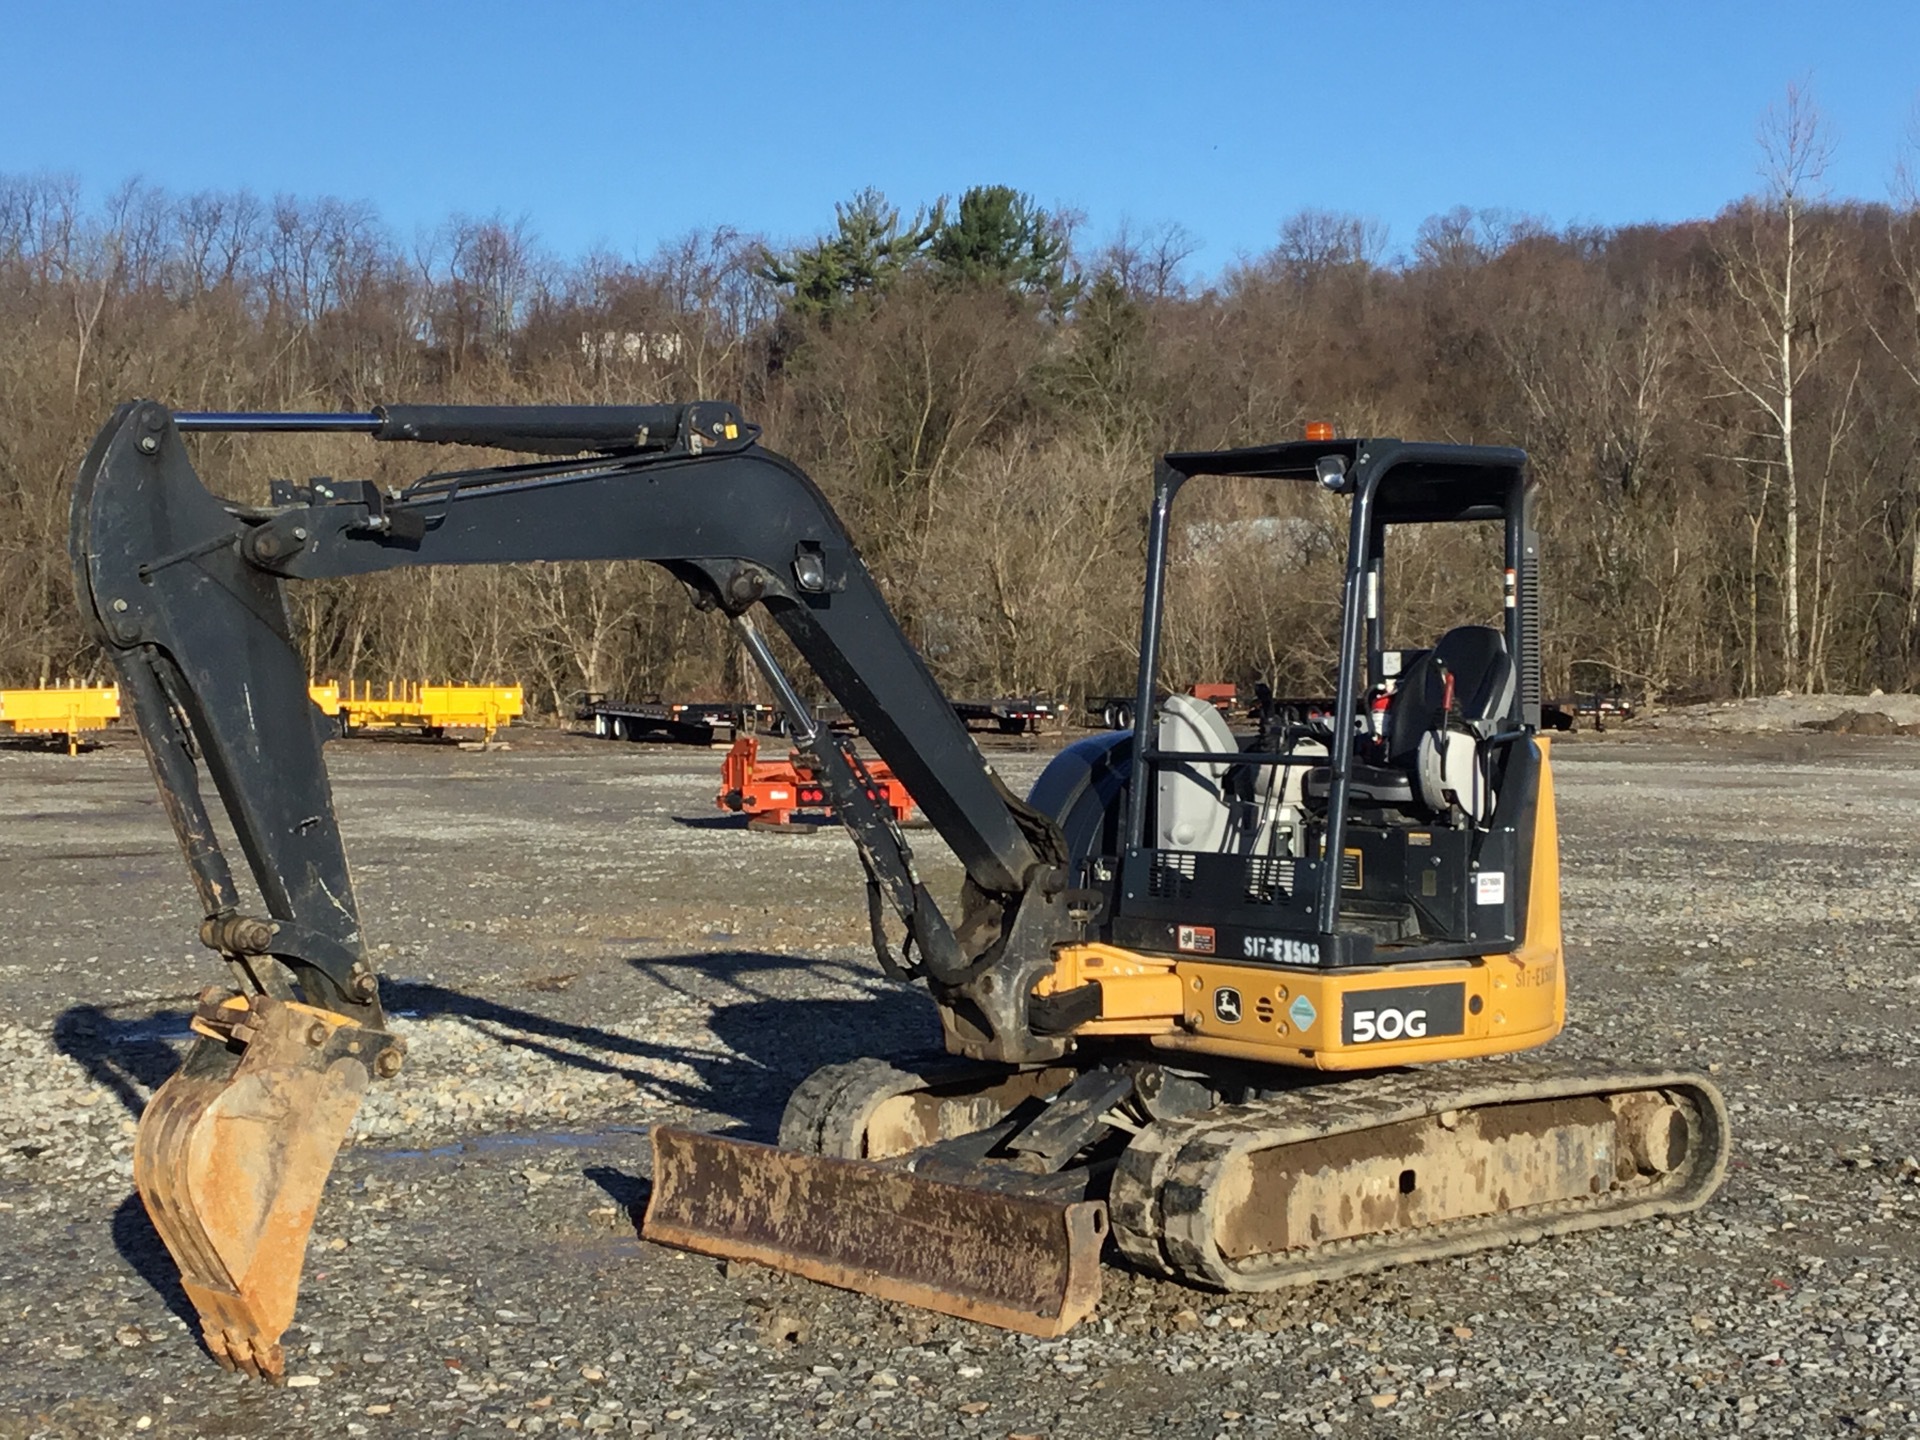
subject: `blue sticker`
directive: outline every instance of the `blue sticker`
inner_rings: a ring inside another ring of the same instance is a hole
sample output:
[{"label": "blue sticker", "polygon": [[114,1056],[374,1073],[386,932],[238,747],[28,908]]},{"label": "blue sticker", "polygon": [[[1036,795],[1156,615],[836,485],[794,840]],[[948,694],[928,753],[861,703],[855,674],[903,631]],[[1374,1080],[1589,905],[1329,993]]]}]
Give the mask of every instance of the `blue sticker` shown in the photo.
[{"label": "blue sticker", "polygon": [[1307,996],[1303,994],[1295,999],[1289,1009],[1288,1013],[1297,1029],[1305,1030],[1311,1027],[1317,1017],[1315,1008]]}]

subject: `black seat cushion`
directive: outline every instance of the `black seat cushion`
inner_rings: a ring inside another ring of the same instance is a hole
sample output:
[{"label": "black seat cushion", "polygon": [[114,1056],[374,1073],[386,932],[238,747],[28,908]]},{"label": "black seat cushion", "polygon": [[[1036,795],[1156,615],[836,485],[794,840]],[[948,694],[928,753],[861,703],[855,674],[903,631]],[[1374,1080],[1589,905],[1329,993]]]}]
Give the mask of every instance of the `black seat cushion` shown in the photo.
[{"label": "black seat cushion", "polygon": [[[1354,761],[1351,767],[1348,792],[1350,800],[1361,803],[1407,807],[1414,803],[1413,779],[1408,771],[1372,765]],[[1307,772],[1304,782],[1304,797],[1310,805],[1323,808],[1328,797],[1332,772],[1329,767],[1315,767]]]}]

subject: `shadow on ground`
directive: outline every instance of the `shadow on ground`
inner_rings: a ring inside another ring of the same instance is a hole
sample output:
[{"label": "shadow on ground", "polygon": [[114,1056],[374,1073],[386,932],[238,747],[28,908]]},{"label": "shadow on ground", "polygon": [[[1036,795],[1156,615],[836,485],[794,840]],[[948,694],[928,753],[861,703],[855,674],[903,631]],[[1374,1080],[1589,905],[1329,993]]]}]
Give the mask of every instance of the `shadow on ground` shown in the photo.
[{"label": "shadow on ground", "polygon": [[192,1335],[199,1339],[201,1330],[199,1318],[181,1283],[177,1267],[162,1242],[138,1196],[130,1194],[122,1200],[113,1217],[111,1231],[115,1250],[128,1264],[161,1298],[172,1313],[183,1321]]},{"label": "shadow on ground", "polygon": [[748,817],[743,814],[724,814],[726,815],[672,816],[673,823],[679,826],[700,830],[745,831],[748,827]]},{"label": "shadow on ground", "polygon": [[121,1017],[99,1006],[84,1004],[70,1007],[55,1018],[51,1035],[57,1049],[84,1069],[92,1081],[109,1090],[132,1115],[139,1116],[151,1092],[177,1067],[188,1037],[189,1010],[163,1010],[131,1017]]},{"label": "shadow on ground", "polygon": [[[772,1142],[788,1094],[814,1069],[866,1055],[920,1053],[936,1044],[939,1028],[925,992],[883,980],[869,970],[843,962],[811,962],[757,951],[632,958],[627,963],[658,987],[711,1007],[705,1025],[711,1036],[685,1046],[423,981],[387,982],[381,992],[389,1013],[413,1020],[457,1018],[507,1045],[537,1054],[556,1065],[626,1078],[640,1092],[694,1111],[698,1124]],[[177,1065],[188,1036],[189,1011],[169,1009],[126,1018],[94,1005],[76,1005],[56,1017],[54,1044],[134,1115]],[[137,1198],[129,1195],[114,1216],[113,1237],[117,1252],[199,1333],[174,1267]],[[582,1170],[637,1221],[650,1191],[647,1180],[599,1164]],[[785,995],[802,969],[844,992],[834,999]]]},{"label": "shadow on ground", "polygon": [[[928,996],[847,962],[809,962],[793,956],[741,951],[630,958],[626,964],[661,988],[711,1008],[706,1025],[712,1037],[685,1046],[630,1033],[601,1024],[424,981],[388,981],[381,994],[389,1013],[408,1020],[455,1019],[469,1023],[504,1045],[527,1050],[568,1068],[622,1076],[650,1094],[770,1135],[787,1092],[815,1068],[865,1055],[920,1052],[938,1044],[937,1022]],[[54,1045],[138,1117],[151,1093],[176,1067],[188,1037],[189,1011],[172,1009],[125,1017],[91,1004],[71,1006],[54,1020]],[[846,993],[834,998],[795,997],[784,992],[802,970]],[[690,1067],[694,1078],[679,1079],[637,1062],[662,1062]]]}]

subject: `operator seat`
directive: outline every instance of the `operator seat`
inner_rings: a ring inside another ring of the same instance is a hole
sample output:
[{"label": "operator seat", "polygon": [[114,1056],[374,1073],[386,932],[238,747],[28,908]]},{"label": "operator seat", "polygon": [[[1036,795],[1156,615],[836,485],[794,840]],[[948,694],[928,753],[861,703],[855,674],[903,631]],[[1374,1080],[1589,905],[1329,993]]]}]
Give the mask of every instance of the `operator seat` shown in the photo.
[{"label": "operator seat", "polygon": [[[1385,765],[1353,762],[1348,797],[1357,805],[1445,815],[1457,809],[1470,821],[1480,822],[1491,812],[1493,797],[1486,758],[1479,745],[1511,718],[1518,677],[1501,632],[1487,626],[1463,626],[1450,630],[1405,669],[1389,703],[1385,727]],[[1309,802],[1324,806],[1330,787],[1331,771],[1323,766],[1308,773],[1305,789]],[[1446,698],[1449,677],[1453,688],[1451,709]]]}]

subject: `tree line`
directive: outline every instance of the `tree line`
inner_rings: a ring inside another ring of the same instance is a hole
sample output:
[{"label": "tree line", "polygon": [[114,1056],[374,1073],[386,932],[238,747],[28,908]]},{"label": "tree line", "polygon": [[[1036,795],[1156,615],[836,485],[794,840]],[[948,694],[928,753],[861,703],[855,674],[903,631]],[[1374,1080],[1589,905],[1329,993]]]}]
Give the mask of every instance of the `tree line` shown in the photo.
[{"label": "tree line", "polygon": [[[151,395],[182,409],[360,410],[384,401],[615,403],[730,398],[822,484],[914,640],[953,693],[1101,693],[1131,686],[1150,462],[1158,452],[1272,442],[1328,420],[1344,434],[1517,444],[1529,449],[1542,484],[1549,691],[1619,686],[1651,697],[1913,687],[1920,677],[1920,200],[1902,178],[1884,203],[1832,198],[1822,185],[1829,142],[1807,97],[1794,92],[1761,128],[1762,185],[1712,218],[1683,224],[1560,228],[1504,212],[1457,210],[1427,220],[1404,255],[1367,218],[1306,209],[1281,221],[1272,247],[1201,283],[1188,275],[1194,240],[1176,224],[1088,238],[1084,223],[1006,187],[981,187],[908,213],[871,190],[841,203],[824,235],[790,247],[724,228],[691,233],[643,257],[548,255],[524,223],[463,216],[404,241],[367,205],[232,191],[176,195],[136,182],[91,205],[68,177],[0,174],[0,683],[43,683],[104,673],[75,612],[64,545],[71,478],[91,434],[121,399]],[[650,566],[610,564],[410,572],[293,587],[294,616],[315,678],[520,680],[536,705],[563,711],[579,691],[720,698],[752,688],[728,631]],[[1307,487],[1190,486],[1173,558],[1168,681],[1266,680],[1283,694],[1325,688],[1332,651],[1343,513]],[[221,492],[261,502],[267,477],[350,476],[402,484],[420,470],[421,452],[323,436],[195,439],[201,473]],[[1454,534],[1401,546],[1390,580],[1410,645],[1499,600],[1497,565],[1480,538]]]}]

